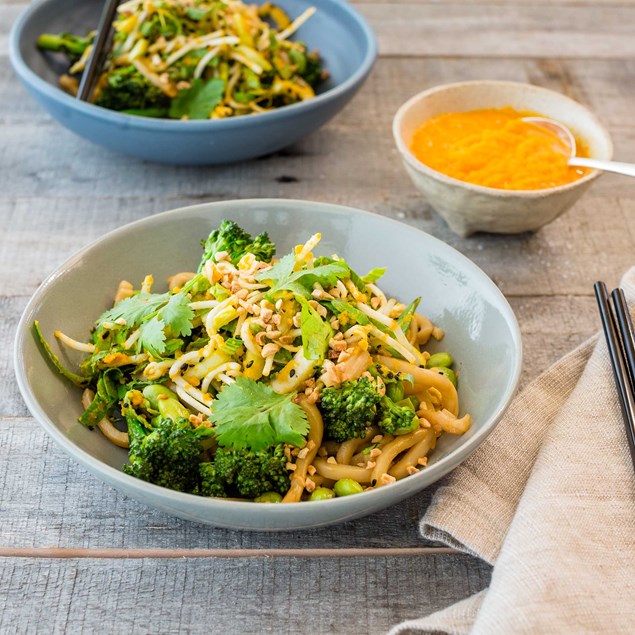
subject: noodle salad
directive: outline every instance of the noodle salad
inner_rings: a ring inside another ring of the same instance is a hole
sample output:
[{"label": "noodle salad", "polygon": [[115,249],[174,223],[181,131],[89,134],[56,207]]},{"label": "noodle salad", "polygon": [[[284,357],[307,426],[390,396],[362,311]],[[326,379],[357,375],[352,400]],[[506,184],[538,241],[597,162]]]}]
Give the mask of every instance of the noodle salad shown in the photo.
[{"label": "noodle salad", "polygon": [[424,349],[431,338],[441,340],[444,332],[417,311],[419,298],[407,305],[387,296],[377,283],[386,270],[377,268],[360,277],[343,258],[313,255],[321,237],[318,233],[280,259],[274,258],[275,247],[266,233],[253,237],[232,221],[223,221],[203,243],[204,254],[196,272],[178,272],[168,280],[168,292],[153,292],[154,278],[148,274],[137,289],[128,281],[120,282],[112,307],[96,320],[89,343],[57,330],[54,336],[65,346],[88,354],[77,373],[66,369],[34,323],[35,335],[48,359],[62,375],[83,389],[81,425],[99,429],[112,443],[129,450],[125,473],[177,491],[199,495],[265,502],[291,502],[323,500],[379,488],[422,470],[441,433],[462,434],[470,428],[470,415],[460,416],[453,361],[449,352],[431,354]]},{"label": "noodle salad", "polygon": [[[318,84],[327,76],[317,52],[309,52],[305,44],[289,39],[316,11],[311,7],[293,20],[280,8],[268,2],[261,6],[245,4],[239,0],[129,0],[120,5],[114,24],[114,38],[101,76],[94,91],[93,100],[96,105],[133,115],[178,119],[216,119],[262,112],[313,98]],[[95,32],[84,37],[68,34],[42,34],[36,43],[41,50],[66,53],[71,63],[68,73],[60,77],[60,86],[74,96],[78,90],[78,78],[84,70],[91,54]]]}]

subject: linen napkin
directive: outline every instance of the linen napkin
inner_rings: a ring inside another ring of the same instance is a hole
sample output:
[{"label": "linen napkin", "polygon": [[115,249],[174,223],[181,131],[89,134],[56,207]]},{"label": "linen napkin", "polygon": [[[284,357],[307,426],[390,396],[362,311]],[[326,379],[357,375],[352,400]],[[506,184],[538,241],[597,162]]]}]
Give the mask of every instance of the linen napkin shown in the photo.
[{"label": "linen napkin", "polygon": [[[445,480],[419,524],[422,535],[479,557],[494,565],[490,588],[430,616],[401,623],[390,630],[390,635],[433,633],[465,634],[530,633],[635,633],[635,474],[629,451],[605,337],[596,335],[552,366],[516,397],[503,420],[484,444]],[[635,267],[624,276],[621,285],[631,306],[635,306]]]}]

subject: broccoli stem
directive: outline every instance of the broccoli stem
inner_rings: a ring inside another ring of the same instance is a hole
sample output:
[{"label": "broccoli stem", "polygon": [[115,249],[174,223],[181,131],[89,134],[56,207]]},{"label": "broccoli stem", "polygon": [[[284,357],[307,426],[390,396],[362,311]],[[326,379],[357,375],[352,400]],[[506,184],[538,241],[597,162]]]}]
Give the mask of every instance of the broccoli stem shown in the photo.
[{"label": "broccoli stem", "polygon": [[189,410],[182,405],[174,392],[160,384],[150,384],[144,388],[143,395],[153,409],[158,411],[163,419],[169,418],[175,420],[179,418],[189,418],[190,414]]},{"label": "broccoli stem", "polygon": [[62,51],[67,53],[70,57],[79,58],[85,51],[92,41],[92,37],[81,38],[68,33],[56,34],[45,33],[39,36],[37,43],[38,48],[54,52],[58,52]]}]

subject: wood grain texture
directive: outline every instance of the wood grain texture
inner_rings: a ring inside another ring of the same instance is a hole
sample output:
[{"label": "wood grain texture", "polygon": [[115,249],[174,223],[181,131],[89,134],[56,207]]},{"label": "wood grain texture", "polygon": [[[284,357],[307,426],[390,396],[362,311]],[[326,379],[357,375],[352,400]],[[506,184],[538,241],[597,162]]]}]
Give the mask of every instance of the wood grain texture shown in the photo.
[{"label": "wood grain texture", "polygon": [[476,559],[464,556],[428,556],[411,558],[342,559],[336,562],[320,559],[222,560],[58,560],[0,559],[0,633],[105,633],[133,635],[151,633],[285,634],[384,633],[397,621],[441,608],[480,590],[489,582],[489,568]]},{"label": "wood grain texture", "polygon": [[[215,168],[179,168],[149,164],[110,153],[75,137],[50,119],[19,84],[7,61],[10,25],[28,3],[24,0],[0,0],[0,271],[0,557],[0,633],[146,633],[150,632],[287,633],[383,633],[396,622],[440,609],[487,586],[491,569],[471,557],[432,553],[418,535],[417,521],[434,493],[434,487],[372,517],[318,530],[268,535],[212,528],[176,519],[120,495],[65,457],[30,416],[16,389],[11,359],[14,331],[25,304],[42,280],[77,249],[118,226],[168,209],[209,200],[256,197],[304,198],[352,205],[399,219],[443,239],[480,265],[507,295],[518,317],[524,340],[524,384],[599,329],[591,283],[602,277],[611,287],[635,259],[635,181],[604,176],[572,210],[536,234],[506,237],[486,235],[457,239],[412,187],[401,166],[392,141],[390,122],[399,105],[417,91],[440,83],[473,79],[499,79],[530,82],[563,92],[593,109],[614,135],[618,158],[635,162],[634,2],[630,0],[439,0],[399,2],[354,0],[378,33],[382,56],[358,97],[324,129],[283,152],[244,164]],[[359,556],[359,550],[409,549],[408,556]],[[356,557],[323,557],[322,549],[343,549]]]}]

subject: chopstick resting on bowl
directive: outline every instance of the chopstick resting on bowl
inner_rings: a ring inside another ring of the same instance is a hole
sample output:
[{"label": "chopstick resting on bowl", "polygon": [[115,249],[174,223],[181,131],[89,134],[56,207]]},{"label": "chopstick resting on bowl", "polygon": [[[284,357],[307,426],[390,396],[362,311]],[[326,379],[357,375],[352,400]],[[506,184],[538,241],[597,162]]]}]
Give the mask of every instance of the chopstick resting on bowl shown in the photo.
[{"label": "chopstick resting on bowl", "polygon": [[635,468],[635,333],[624,294],[621,288],[613,290],[612,297],[615,310],[611,307],[605,282],[597,281],[594,287],[606,339],[617,385],[624,422],[632,460]]},{"label": "chopstick resting on bowl", "polygon": [[120,0],[106,0],[101,14],[96,36],[92,46],[90,56],[81,79],[77,95],[77,99],[84,101],[88,101],[92,94],[95,82],[102,69],[106,53],[107,47],[109,44],[113,26],[113,23]]}]

